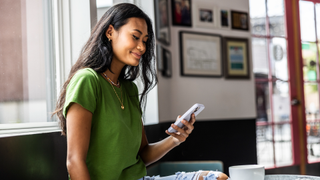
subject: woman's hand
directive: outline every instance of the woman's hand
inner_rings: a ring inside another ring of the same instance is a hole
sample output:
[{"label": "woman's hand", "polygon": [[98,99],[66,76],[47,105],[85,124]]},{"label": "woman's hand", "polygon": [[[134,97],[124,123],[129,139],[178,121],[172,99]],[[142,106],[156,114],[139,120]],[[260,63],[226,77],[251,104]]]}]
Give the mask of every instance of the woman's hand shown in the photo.
[{"label": "woman's hand", "polygon": [[[175,133],[171,133],[166,130],[166,133],[172,137],[175,144],[179,145],[181,143],[185,141],[192,132],[194,128],[193,124],[194,124],[196,119],[194,114],[191,115],[191,120],[189,122],[185,120],[180,121],[184,124],[184,126],[183,128],[179,128],[179,127],[173,124],[171,124],[171,127],[176,130],[179,131]],[[178,116],[177,119],[178,121],[178,118],[181,116]]]}]

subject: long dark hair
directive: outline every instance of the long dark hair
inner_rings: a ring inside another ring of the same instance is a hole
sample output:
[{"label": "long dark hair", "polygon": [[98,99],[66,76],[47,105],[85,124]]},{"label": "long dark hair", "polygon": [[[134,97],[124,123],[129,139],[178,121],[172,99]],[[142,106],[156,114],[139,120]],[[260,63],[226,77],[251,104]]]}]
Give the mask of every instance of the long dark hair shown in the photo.
[{"label": "long dark hair", "polygon": [[55,112],[52,115],[56,114],[60,120],[60,124],[62,131],[62,135],[66,135],[66,120],[63,114],[63,109],[65,101],[66,89],[71,79],[78,70],[88,67],[99,73],[105,72],[106,70],[110,70],[113,54],[112,47],[105,34],[110,24],[117,30],[128,22],[128,19],[132,17],[141,18],[146,21],[148,32],[148,39],[146,45],[146,51],[142,56],[139,65],[135,67],[126,65],[122,70],[119,77],[121,79],[132,81],[141,76],[142,83],[145,85],[140,97],[140,108],[145,111],[147,93],[156,85],[157,79],[154,62],[154,35],[151,21],[149,17],[140,9],[136,5],[128,3],[122,3],[113,6],[107,10],[107,11],[102,17],[91,32],[91,36],[82,49],[81,53],[76,63],[72,67],[69,75],[61,90],[60,95],[57,101]]}]

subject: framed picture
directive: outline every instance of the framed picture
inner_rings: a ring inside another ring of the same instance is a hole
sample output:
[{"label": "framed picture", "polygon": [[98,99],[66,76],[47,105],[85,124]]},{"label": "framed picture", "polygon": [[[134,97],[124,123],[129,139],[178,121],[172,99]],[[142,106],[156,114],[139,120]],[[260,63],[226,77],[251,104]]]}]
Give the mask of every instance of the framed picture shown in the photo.
[{"label": "framed picture", "polygon": [[234,11],[232,9],[231,14],[231,24],[232,29],[243,30],[244,30],[248,31],[249,29],[249,22],[248,24],[249,19],[248,14],[249,13],[245,12]]},{"label": "framed picture", "polygon": [[157,67],[158,71],[162,71],[163,69],[163,60],[162,56],[163,52],[161,45],[157,44],[156,47],[156,51]]},{"label": "framed picture", "polygon": [[182,31],[180,34],[180,47],[181,69],[181,76],[191,76],[212,77],[218,77],[222,76],[223,72],[222,67],[222,40],[220,35],[189,32]]},{"label": "framed picture", "polygon": [[226,58],[225,69],[225,77],[229,79],[250,79],[249,66],[249,62],[248,43],[248,39],[237,38],[233,38],[225,37],[224,40],[225,60]]},{"label": "framed picture", "polygon": [[194,25],[198,27],[202,27],[213,28],[218,26],[218,18],[217,8],[211,3],[200,2],[196,2],[194,5],[193,10],[193,19]]},{"label": "framed picture", "polygon": [[172,66],[171,55],[170,51],[167,50],[161,47],[161,45],[157,44],[156,49],[157,47],[157,54],[156,52],[157,58],[157,68],[159,72],[160,72],[162,76],[167,77],[171,77],[172,75]]},{"label": "framed picture", "polygon": [[225,28],[230,29],[230,10],[226,8],[220,8],[218,14],[219,12],[220,17],[219,15],[220,18],[219,25],[220,28]]},{"label": "framed picture", "polygon": [[191,27],[192,25],[191,4],[191,0],[171,0],[172,4],[172,23],[173,25],[182,26],[187,26]]},{"label": "framed picture", "polygon": [[171,77],[172,75],[172,66],[171,55],[170,51],[169,51],[165,49],[163,49],[163,55],[162,53],[163,61],[163,66],[162,75],[165,77]]},{"label": "framed picture", "polygon": [[168,0],[154,0],[155,18],[156,33],[156,37],[158,41],[168,45],[170,44],[170,30],[169,26],[168,9]]}]

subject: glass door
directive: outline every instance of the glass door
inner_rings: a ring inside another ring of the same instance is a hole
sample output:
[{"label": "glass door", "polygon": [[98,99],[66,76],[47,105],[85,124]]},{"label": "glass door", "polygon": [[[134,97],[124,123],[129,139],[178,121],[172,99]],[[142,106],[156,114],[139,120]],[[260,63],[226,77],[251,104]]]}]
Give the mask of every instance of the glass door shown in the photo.
[{"label": "glass door", "polygon": [[281,166],[293,165],[293,158],[291,128],[292,121],[291,116],[290,92],[289,87],[290,79],[288,75],[287,42],[285,20],[285,11],[284,0],[250,0],[250,14],[252,38],[252,47],[253,69],[255,77],[256,93],[257,118],[256,122],[257,128],[257,144],[258,164],[264,165],[267,168],[273,168]]},{"label": "glass door", "polygon": [[319,52],[320,46],[319,42],[320,28],[320,3],[316,3],[315,0],[305,1],[300,0],[299,4],[300,12],[300,20],[301,40],[303,68],[303,80],[304,82],[306,121],[308,160],[309,163],[316,162],[320,162],[320,127],[319,104],[320,97],[319,95],[320,91],[319,87],[320,83],[319,68]]}]

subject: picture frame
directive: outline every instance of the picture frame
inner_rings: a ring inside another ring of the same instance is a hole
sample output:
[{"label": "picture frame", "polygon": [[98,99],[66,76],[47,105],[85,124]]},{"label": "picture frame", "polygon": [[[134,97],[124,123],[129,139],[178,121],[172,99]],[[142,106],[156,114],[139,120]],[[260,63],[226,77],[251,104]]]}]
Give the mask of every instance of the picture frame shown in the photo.
[{"label": "picture frame", "polygon": [[180,52],[181,68],[180,68],[182,76],[207,77],[219,77],[223,76],[223,71],[222,37],[219,35],[213,34],[209,34],[193,32],[182,31],[179,33],[180,37]]},{"label": "picture frame", "polygon": [[171,77],[172,75],[172,67],[171,52],[168,50],[163,48],[161,45],[157,44],[156,47],[157,55],[156,53],[157,61],[157,68],[161,75],[165,77]]},{"label": "picture frame", "polygon": [[167,77],[171,77],[172,75],[172,65],[171,52],[168,50],[163,48],[163,55],[162,53],[163,61],[163,65],[162,76]]},{"label": "picture frame", "polygon": [[156,44],[156,54],[157,64],[156,62],[157,66],[157,70],[160,71],[164,70],[163,69],[163,59],[162,54],[163,56],[163,51],[161,46],[160,44]]},{"label": "picture frame", "polygon": [[170,43],[171,38],[170,35],[169,16],[168,11],[168,1],[170,0],[154,0],[154,4],[155,20],[155,24],[156,30],[155,28],[156,39],[160,42],[166,45],[169,45]]},{"label": "picture frame", "polygon": [[213,28],[218,27],[218,9],[214,4],[206,2],[195,2],[193,6],[193,21],[194,26],[198,27]]},{"label": "picture frame", "polygon": [[223,29],[230,29],[231,20],[230,13],[231,15],[230,10],[231,9],[226,8],[222,8],[220,7],[218,11],[219,15],[218,17],[219,19],[219,27]]},{"label": "picture frame", "polygon": [[177,26],[184,26],[191,27],[192,25],[192,7],[191,0],[171,0],[172,18],[172,25]]},{"label": "picture frame", "polygon": [[225,78],[228,79],[250,79],[249,52],[249,48],[248,39],[243,38],[225,37],[223,41],[224,41],[225,72]]},{"label": "picture frame", "polygon": [[243,12],[231,10],[231,28],[234,29],[239,30],[243,30],[248,31],[249,29],[249,17],[247,12]]}]

